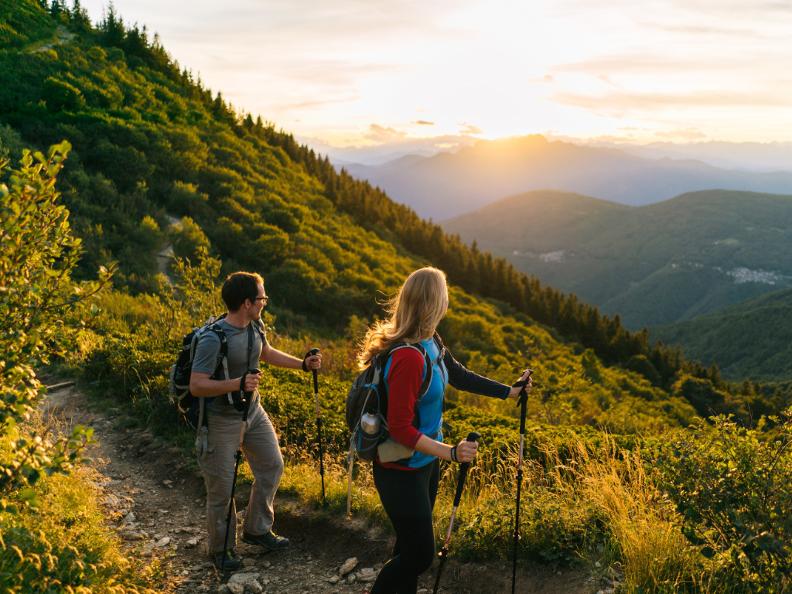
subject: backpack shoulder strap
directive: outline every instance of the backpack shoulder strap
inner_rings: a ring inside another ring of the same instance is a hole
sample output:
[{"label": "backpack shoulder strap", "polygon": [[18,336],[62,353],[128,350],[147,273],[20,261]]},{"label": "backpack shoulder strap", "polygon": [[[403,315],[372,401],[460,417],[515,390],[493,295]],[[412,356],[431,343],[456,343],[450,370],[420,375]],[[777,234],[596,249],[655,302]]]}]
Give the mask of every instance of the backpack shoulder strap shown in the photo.
[{"label": "backpack shoulder strap", "polygon": [[444,358],[447,350],[439,334],[435,332],[433,339],[438,348],[439,353],[436,361],[437,363],[442,362]]},{"label": "backpack shoulder strap", "polygon": [[266,332],[265,327],[261,319],[257,320],[253,320],[252,324],[254,328],[258,333],[263,344],[266,340]]},{"label": "backpack shoulder strap", "polygon": [[222,327],[217,322],[213,322],[205,326],[205,331],[209,331],[214,333],[220,341],[220,350],[218,356],[218,362],[222,356],[222,358],[227,358],[228,352],[228,343],[226,334]]},{"label": "backpack shoulder strap", "polygon": [[428,353],[420,343],[398,343],[385,352],[382,361],[382,367],[384,371],[386,360],[395,352],[402,349],[409,348],[416,350],[424,357],[424,370],[422,383],[419,390],[418,401],[427,393],[432,381],[433,369],[433,365]]}]

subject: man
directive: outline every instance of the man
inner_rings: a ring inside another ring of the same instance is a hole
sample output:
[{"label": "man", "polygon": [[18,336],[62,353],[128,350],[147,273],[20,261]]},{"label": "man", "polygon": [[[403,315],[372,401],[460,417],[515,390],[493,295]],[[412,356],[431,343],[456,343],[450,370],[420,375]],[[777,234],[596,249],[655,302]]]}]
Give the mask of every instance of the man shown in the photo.
[{"label": "man", "polygon": [[252,394],[242,447],[255,478],[252,488],[243,528],[242,541],[262,546],[269,550],[288,548],[289,540],[272,532],[274,516],[273,501],[283,470],[283,462],[276,433],[271,422],[261,405],[257,388],[259,383],[258,362],[263,361],[281,367],[307,370],[320,369],[321,354],[300,359],[272,348],[266,340],[259,318],[268,302],[262,277],[256,273],[236,272],[227,277],[220,292],[229,312],[218,324],[227,339],[227,379],[216,379],[221,340],[216,332],[203,332],[196,348],[190,379],[190,393],[196,397],[212,397],[205,407],[208,420],[208,443],[205,451],[199,453],[199,463],[205,480],[207,496],[208,550],[216,567],[234,571],[242,565],[234,550],[236,542],[236,517],[234,508],[229,530],[227,555],[223,564],[228,509],[243,414],[239,390]]}]

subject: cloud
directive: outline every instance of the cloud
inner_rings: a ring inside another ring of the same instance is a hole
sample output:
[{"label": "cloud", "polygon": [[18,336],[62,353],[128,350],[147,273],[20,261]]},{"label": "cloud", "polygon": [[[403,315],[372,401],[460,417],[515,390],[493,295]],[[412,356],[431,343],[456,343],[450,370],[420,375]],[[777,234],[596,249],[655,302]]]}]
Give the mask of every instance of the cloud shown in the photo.
[{"label": "cloud", "polygon": [[291,103],[273,104],[272,108],[276,110],[299,110],[315,108],[333,104],[344,103],[350,103],[356,100],[358,97],[354,95],[342,96],[334,98],[300,101]]},{"label": "cloud", "polygon": [[423,126],[434,126],[435,124],[434,122],[425,120],[417,120],[413,122],[413,124]]},{"label": "cloud", "polygon": [[563,73],[581,73],[592,74],[601,76],[605,73],[610,74],[644,74],[649,72],[660,73],[674,73],[694,71],[711,71],[716,70],[733,71],[735,67],[734,61],[715,57],[708,59],[693,59],[689,56],[674,58],[649,54],[640,54],[636,53],[605,56],[579,62],[560,64],[552,68],[553,74],[557,75]]},{"label": "cloud", "polygon": [[662,23],[649,23],[643,22],[640,25],[672,33],[697,36],[704,35],[754,38],[765,37],[765,33],[752,29],[733,27],[720,27],[705,25],[682,25]]},{"label": "cloud", "polygon": [[709,137],[701,131],[695,128],[687,128],[685,129],[681,129],[666,131],[658,131],[653,134],[657,137],[664,139],[681,140],[690,141],[703,140]]},{"label": "cloud", "polygon": [[460,125],[460,134],[465,135],[478,135],[483,133],[483,130],[476,126],[472,124],[468,123],[464,123]]},{"label": "cloud", "polygon": [[385,127],[374,123],[369,126],[368,130],[364,135],[364,139],[377,143],[387,143],[401,140],[407,137],[407,133],[391,127]]},{"label": "cloud", "polygon": [[622,91],[616,91],[598,95],[591,95],[568,92],[557,93],[552,97],[557,103],[584,108],[603,113],[620,115],[633,111],[650,111],[667,108],[681,108],[704,107],[718,108],[727,107],[733,108],[780,107],[788,108],[790,100],[788,96],[776,95],[764,92],[703,91],[677,94],[665,93],[646,93]]}]

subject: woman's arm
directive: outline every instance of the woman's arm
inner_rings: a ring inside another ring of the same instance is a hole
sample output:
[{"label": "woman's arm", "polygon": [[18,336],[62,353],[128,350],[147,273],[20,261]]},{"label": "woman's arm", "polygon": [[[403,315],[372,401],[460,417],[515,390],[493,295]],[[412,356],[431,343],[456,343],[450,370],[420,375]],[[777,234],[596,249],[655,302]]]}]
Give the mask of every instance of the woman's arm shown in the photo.
[{"label": "woman's arm", "polygon": [[478,443],[463,441],[453,447],[433,439],[420,432],[413,424],[419,391],[423,380],[424,358],[419,352],[413,349],[403,349],[394,353],[387,378],[389,399],[387,420],[390,437],[395,441],[419,452],[451,461],[464,462],[471,462],[476,454]]},{"label": "woman's arm", "polygon": [[[452,356],[450,352],[446,349],[444,357],[444,362],[448,371],[450,384],[457,389],[481,395],[502,399],[515,396],[520,392],[522,386],[509,386],[477,374],[467,369]],[[527,381],[527,388],[529,391],[532,385],[530,369],[526,369],[517,381]]]},{"label": "woman's arm", "polygon": [[460,390],[482,395],[501,399],[505,399],[510,395],[511,387],[477,374],[471,371],[466,368],[454,358],[450,351],[446,349],[444,357],[444,361],[449,377],[449,383],[455,388]]},{"label": "woman's arm", "polygon": [[447,444],[432,439],[422,434],[416,443],[414,449],[422,453],[440,458],[448,461],[463,462],[471,462],[477,453],[478,442],[464,440],[455,446],[451,446]]},{"label": "woman's arm", "polygon": [[418,350],[405,348],[393,353],[386,380],[388,389],[388,403],[387,418],[389,435],[395,441],[411,449],[415,449],[417,443],[423,435],[414,425],[415,413],[420,388],[422,383],[424,370],[424,358]]}]

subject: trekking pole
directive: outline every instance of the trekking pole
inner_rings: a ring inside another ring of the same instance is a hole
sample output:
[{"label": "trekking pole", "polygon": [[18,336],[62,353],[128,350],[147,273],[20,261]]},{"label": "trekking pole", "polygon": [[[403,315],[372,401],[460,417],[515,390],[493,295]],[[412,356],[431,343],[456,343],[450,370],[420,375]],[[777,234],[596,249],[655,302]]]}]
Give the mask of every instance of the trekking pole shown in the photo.
[{"label": "trekking pole", "polygon": [[517,479],[516,502],[515,519],[513,537],[513,556],[512,579],[512,586],[511,593],[515,594],[517,563],[518,545],[520,537],[520,517],[521,489],[523,474],[523,459],[526,428],[527,405],[528,393],[526,387],[528,380],[522,382],[518,382],[514,385],[522,387],[518,397],[518,404],[520,407],[520,440],[517,469]]},{"label": "trekking pole", "polygon": [[[322,420],[320,415],[320,411],[318,389],[318,373],[316,369],[312,369],[315,401],[315,409],[317,433],[319,452],[319,459],[321,482],[321,486],[322,506],[326,505],[325,490],[325,476],[323,460],[323,449]],[[305,357],[317,355],[320,352],[318,348],[312,348]]]},{"label": "trekking pole", "polygon": [[[462,493],[467,473],[471,464],[467,462],[461,464],[459,474],[448,530],[442,547],[438,554],[440,561],[433,590],[433,594],[437,594],[443,568],[448,556],[449,548],[457,510],[460,503]],[[480,434],[472,431],[465,440],[469,442],[477,442],[480,438]]]},{"label": "trekking pole", "polygon": [[[224,572],[228,546],[228,541],[230,533],[230,525],[232,520],[234,505],[235,486],[239,468],[242,458],[242,446],[248,417],[250,402],[253,396],[253,392],[243,392],[244,403],[243,412],[239,441],[235,456],[235,463],[227,519],[223,552],[221,563],[221,572]],[[261,370],[248,370],[244,375],[240,383],[243,388],[245,376],[249,374],[258,374]]]}]

